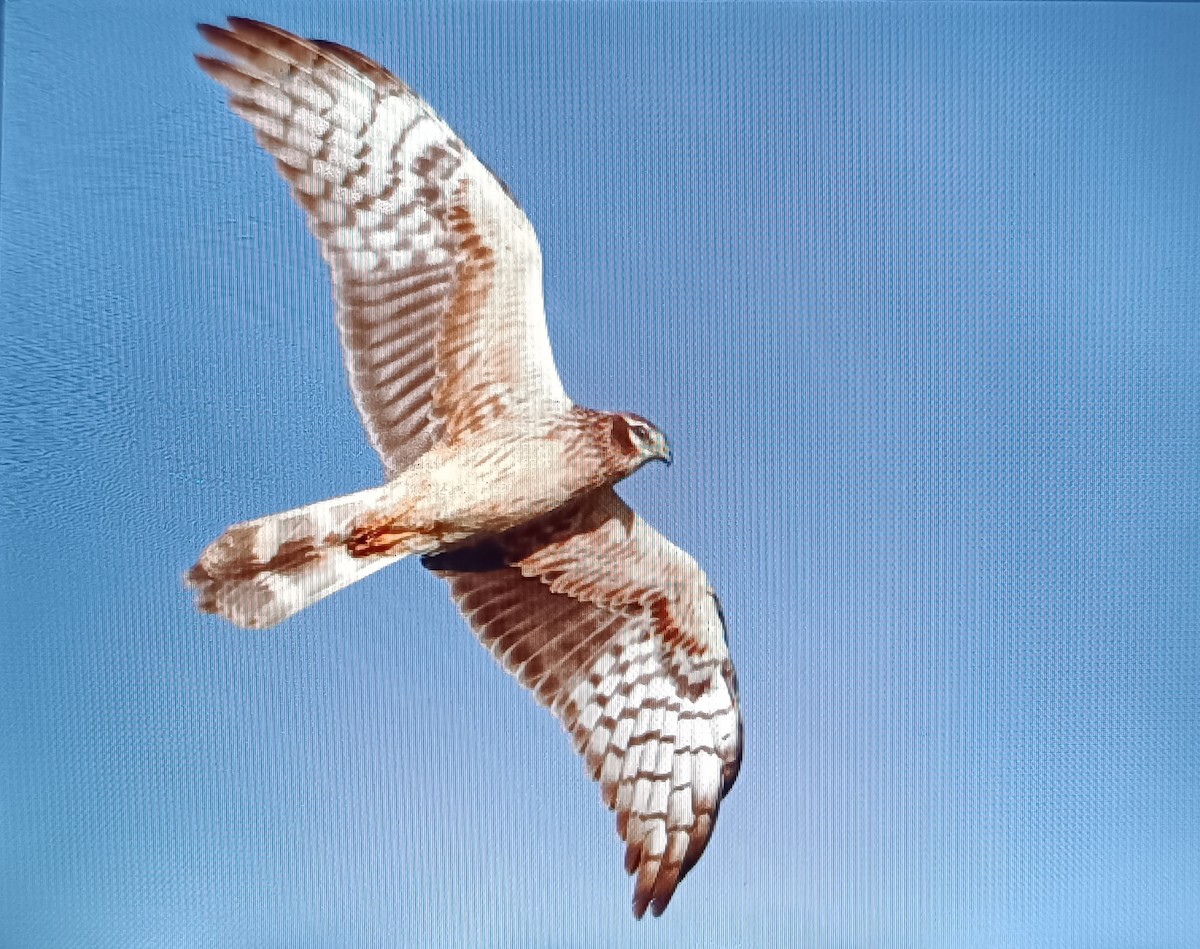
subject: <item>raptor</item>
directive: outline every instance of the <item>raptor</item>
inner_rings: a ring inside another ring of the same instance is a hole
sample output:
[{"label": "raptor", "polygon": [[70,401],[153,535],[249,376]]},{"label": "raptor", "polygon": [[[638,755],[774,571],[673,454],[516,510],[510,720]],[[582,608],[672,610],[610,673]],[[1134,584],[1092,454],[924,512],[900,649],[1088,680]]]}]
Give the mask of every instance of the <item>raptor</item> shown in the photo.
[{"label": "raptor", "polygon": [[243,627],[266,628],[377,570],[412,555],[448,583],[451,595],[482,644],[562,722],[616,817],[628,872],[635,875],[634,914],[661,913],[709,841],[720,804],[738,776],[743,738],[737,691],[720,604],[698,563],[633,513],[612,486],[651,460],[671,461],[667,438],[644,417],[584,409],[567,397],[552,358],[543,304],[541,251],[532,226],[509,192],[425,102],[383,66],[348,48],[238,17],[225,28],[202,24],[199,32],[222,56],[197,55],[199,66],[228,90],[231,109],[248,122],[303,208],[332,274],[338,326],[352,395],[388,478],[380,487],[232,525],[206,549],[186,576],[199,608]]}]

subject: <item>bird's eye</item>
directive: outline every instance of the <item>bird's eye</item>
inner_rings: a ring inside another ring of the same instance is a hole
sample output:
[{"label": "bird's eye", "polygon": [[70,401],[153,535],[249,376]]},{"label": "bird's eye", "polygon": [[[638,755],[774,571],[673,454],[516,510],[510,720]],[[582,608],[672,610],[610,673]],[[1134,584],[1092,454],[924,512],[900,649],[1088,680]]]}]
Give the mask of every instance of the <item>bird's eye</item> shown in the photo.
[{"label": "bird's eye", "polygon": [[646,442],[650,441],[650,434],[649,430],[646,426],[639,423],[634,423],[630,427],[633,434],[639,441]]}]

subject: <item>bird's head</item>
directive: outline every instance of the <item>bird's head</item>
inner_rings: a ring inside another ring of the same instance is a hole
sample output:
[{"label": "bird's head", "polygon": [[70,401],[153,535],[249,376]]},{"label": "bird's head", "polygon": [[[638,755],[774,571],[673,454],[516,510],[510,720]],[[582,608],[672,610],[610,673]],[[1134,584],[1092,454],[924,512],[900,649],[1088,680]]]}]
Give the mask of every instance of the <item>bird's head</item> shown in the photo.
[{"label": "bird's head", "polygon": [[665,435],[656,427],[643,417],[630,413],[617,413],[612,416],[612,433],[614,445],[625,461],[630,464],[630,471],[651,460],[661,460],[668,464],[671,464],[671,450]]}]

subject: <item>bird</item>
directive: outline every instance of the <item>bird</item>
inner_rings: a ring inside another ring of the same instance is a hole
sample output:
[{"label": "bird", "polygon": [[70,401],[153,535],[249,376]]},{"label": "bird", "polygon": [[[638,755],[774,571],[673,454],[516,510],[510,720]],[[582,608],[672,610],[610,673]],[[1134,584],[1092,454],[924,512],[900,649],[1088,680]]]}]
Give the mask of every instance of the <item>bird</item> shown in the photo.
[{"label": "bird", "polygon": [[211,49],[195,57],[201,69],[227,90],[230,109],[248,123],[303,209],[331,273],[337,321],[351,394],[387,477],[378,487],[231,525],[206,548],[185,576],[198,608],[244,628],[265,629],[356,581],[411,555],[448,584],[451,597],[481,644],[561,722],[615,817],[628,873],[634,876],[633,913],[660,915],[709,842],[722,800],[734,785],[742,761],[743,725],[721,603],[698,563],[633,512],[613,486],[652,460],[672,461],[663,431],[638,414],[587,409],[568,398],[553,360],[544,308],[541,250],[533,227],[509,190],[422,98],[386,68],[351,48],[245,18],[229,17],[226,26],[198,25]]}]

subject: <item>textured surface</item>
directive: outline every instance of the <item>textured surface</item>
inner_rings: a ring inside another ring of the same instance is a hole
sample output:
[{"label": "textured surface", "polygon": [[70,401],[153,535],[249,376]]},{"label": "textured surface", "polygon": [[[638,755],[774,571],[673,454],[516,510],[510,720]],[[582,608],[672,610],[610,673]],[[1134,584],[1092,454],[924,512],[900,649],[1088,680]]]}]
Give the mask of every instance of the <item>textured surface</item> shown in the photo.
[{"label": "textured surface", "polygon": [[[1200,338],[1200,122],[1200,8],[1186,4],[614,5],[229,2],[88,4],[9,0],[6,7],[0,241],[0,606],[0,943],[17,949],[299,947],[486,949],[829,947],[1191,949],[1200,944],[1200,702]],[[386,570],[269,633],[242,633],[198,616],[177,579],[225,522],[377,484],[381,473],[345,384],[326,266],[286,185],[189,55],[205,48],[194,27],[240,9],[310,35],[335,37],[398,69],[510,183],[542,238],[551,342],[569,393],[585,405],[638,408],[671,436],[676,461],[628,480],[621,496],[705,566],[727,614],[747,727],[745,764],[708,850],[659,920],[632,920],[612,820],[558,725],[476,642],[442,588],[423,569]]]}]

